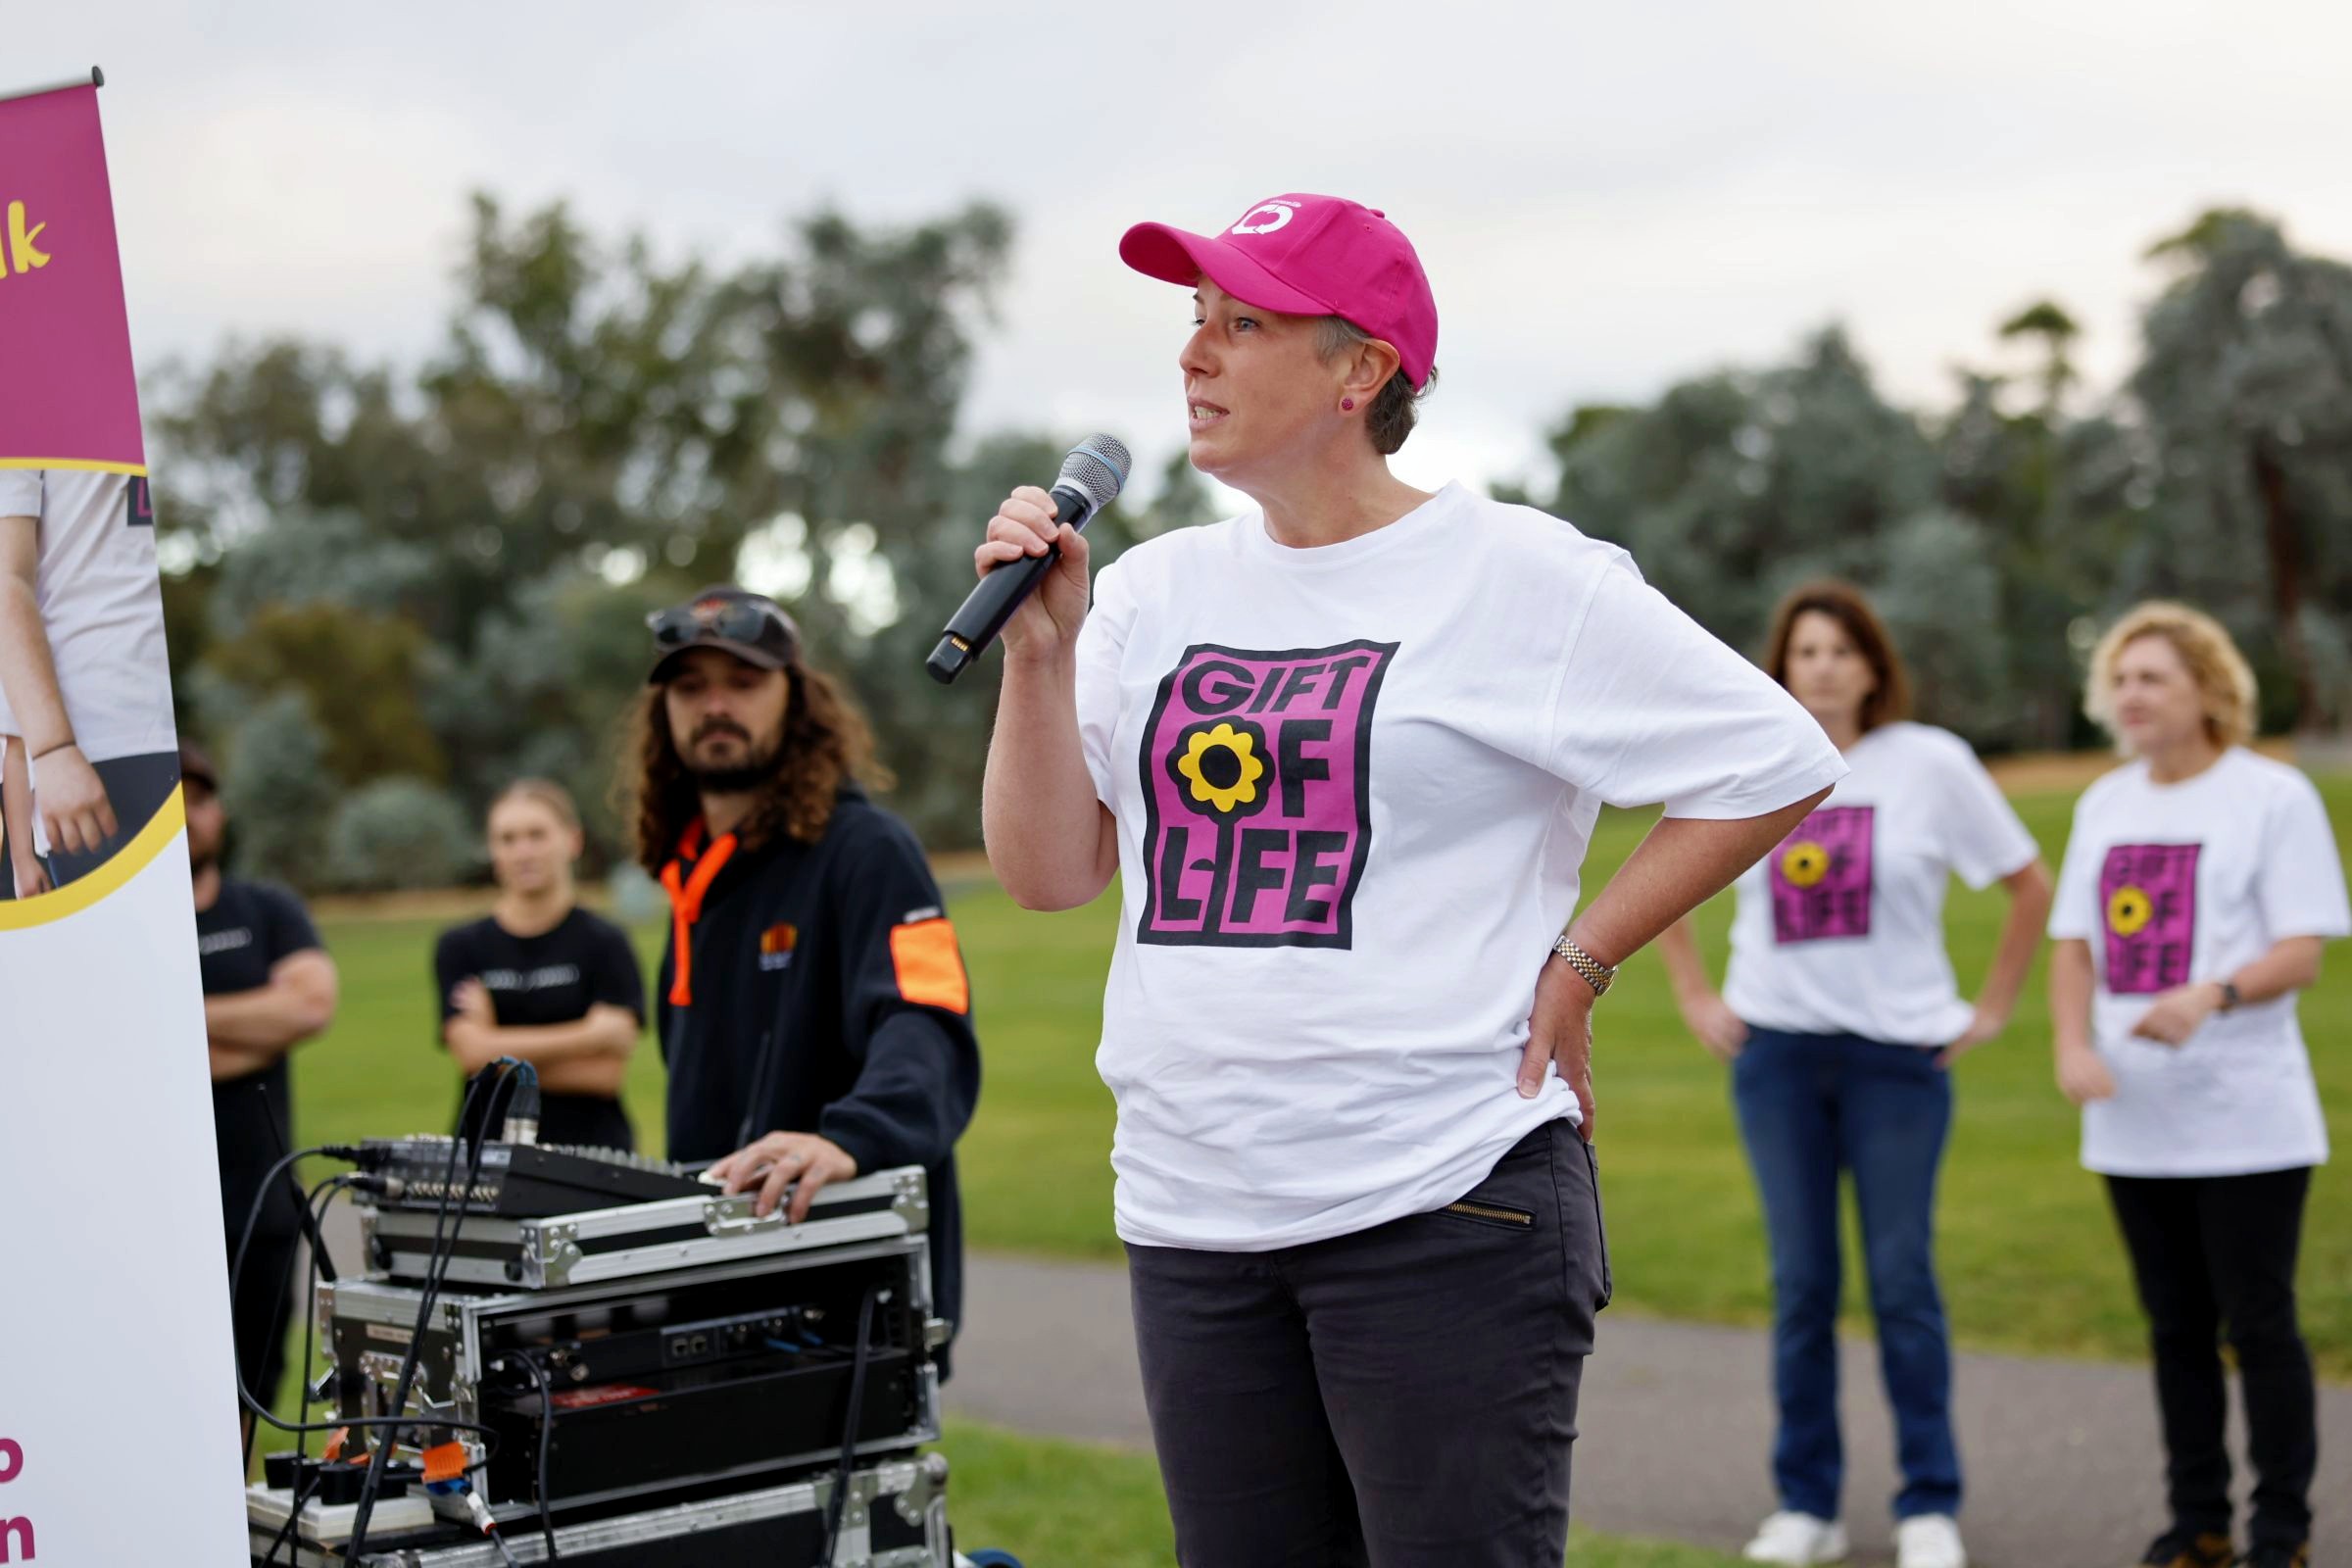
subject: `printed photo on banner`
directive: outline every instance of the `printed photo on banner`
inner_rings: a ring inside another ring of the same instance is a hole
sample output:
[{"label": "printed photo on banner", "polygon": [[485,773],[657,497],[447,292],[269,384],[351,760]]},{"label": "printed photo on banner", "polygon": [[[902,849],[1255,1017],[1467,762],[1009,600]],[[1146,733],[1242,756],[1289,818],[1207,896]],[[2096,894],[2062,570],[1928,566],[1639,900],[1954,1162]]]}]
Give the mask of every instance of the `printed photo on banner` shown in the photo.
[{"label": "printed photo on banner", "polygon": [[0,102],[0,144],[37,147],[38,156],[10,157],[0,177],[0,336],[8,345],[7,374],[0,378],[0,841],[6,859],[0,898],[32,899],[72,885],[110,862],[155,819],[177,788],[176,740],[155,544],[155,507],[145,466],[110,191],[91,87]]},{"label": "printed photo on banner", "polygon": [[[76,1213],[52,1224],[38,1204],[1,1205],[0,1327],[0,1562],[247,1561],[236,1496],[235,1363],[208,1084],[208,1034],[156,538],[94,70],[68,85],[0,95],[0,1193],[30,1194],[70,1177]],[[127,1408],[169,1463],[141,1483],[138,1507],[122,1504],[120,1412]],[[92,1084],[103,1086],[105,1137],[136,1159],[93,1159],[87,1107]],[[92,1215],[134,1216],[134,1247]]]}]

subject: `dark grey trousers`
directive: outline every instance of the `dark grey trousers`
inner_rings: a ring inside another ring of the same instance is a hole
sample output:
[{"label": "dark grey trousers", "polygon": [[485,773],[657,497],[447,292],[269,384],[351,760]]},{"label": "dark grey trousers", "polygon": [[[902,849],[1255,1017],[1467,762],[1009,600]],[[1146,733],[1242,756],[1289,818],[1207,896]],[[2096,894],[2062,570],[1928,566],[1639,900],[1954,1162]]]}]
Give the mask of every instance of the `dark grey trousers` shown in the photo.
[{"label": "dark grey trousers", "polygon": [[1580,1373],[1611,1288],[1594,1157],[1575,1128],[1557,1120],[1524,1138],[1455,1205],[1305,1247],[1248,1253],[1129,1246],[1131,1291],[1143,1380],[1182,1565],[1195,1568],[1558,1568],[1564,1554]]}]

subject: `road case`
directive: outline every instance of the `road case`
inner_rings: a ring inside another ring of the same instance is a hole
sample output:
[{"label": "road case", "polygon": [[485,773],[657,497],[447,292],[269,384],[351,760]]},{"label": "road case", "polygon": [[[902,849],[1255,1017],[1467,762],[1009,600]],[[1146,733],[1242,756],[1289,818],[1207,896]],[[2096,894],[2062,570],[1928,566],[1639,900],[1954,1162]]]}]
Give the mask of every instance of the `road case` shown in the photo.
[{"label": "road case", "polygon": [[[834,1551],[824,1552],[827,1511],[836,1478],[831,1472],[780,1486],[556,1526],[559,1561],[567,1568],[955,1568],[946,1513],[947,1460],[935,1452],[858,1469],[853,1475]],[[456,1521],[397,1531],[374,1528],[361,1559],[350,1564],[338,1548],[349,1529],[310,1532],[308,1511],[301,1539],[278,1547],[275,1568],[505,1568],[498,1546]],[[260,1568],[284,1525],[289,1494],[257,1487],[247,1493],[252,1565]],[[534,1518],[508,1523],[500,1530],[508,1552],[521,1565],[547,1562],[545,1542]]]},{"label": "road case", "polygon": [[[764,1256],[550,1291],[443,1291],[427,1318],[408,1411],[424,1428],[434,1418],[486,1424],[495,1434],[482,1493],[502,1518],[536,1504],[541,1433],[550,1434],[547,1473],[551,1502],[564,1510],[724,1483],[758,1487],[837,1458],[851,1424],[851,1386],[860,1386],[855,1444],[861,1455],[900,1453],[938,1438],[938,1373],[931,1355],[949,1330],[932,1312],[927,1237],[912,1236]],[[333,1405],[341,1417],[385,1417],[416,1326],[421,1287],[384,1279],[321,1283],[317,1296],[318,1330],[332,1361]]]},{"label": "road case", "polygon": [[[449,1214],[443,1227],[446,1285],[530,1290],[559,1289],[711,1263],[927,1234],[929,1213],[924,1176],[920,1167],[900,1167],[827,1186],[816,1195],[808,1218],[798,1225],[786,1223],[783,1204],[763,1219],[753,1216],[754,1194],[720,1195],[714,1189],[701,1196],[630,1203],[545,1218],[509,1218],[478,1211]],[[424,1279],[439,1217],[431,1206],[362,1205],[362,1234],[370,1270],[401,1281]]]}]

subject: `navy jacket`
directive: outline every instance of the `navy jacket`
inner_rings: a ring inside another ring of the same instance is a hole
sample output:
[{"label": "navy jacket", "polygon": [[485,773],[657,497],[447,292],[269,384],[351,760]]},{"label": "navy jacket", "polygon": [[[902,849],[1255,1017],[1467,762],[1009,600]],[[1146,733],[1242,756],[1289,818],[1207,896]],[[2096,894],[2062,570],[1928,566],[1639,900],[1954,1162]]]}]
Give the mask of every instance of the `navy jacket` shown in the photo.
[{"label": "navy jacket", "polygon": [[851,787],[844,790],[822,839],[810,846],[788,838],[731,857],[710,885],[691,936],[689,1004],[673,1002],[676,932],[665,947],[657,993],[659,1035],[668,1074],[667,1150],[672,1160],[711,1162],[770,1131],[812,1132],[834,1142],[857,1161],[860,1175],[895,1166],[919,1165],[927,1171],[935,1311],[955,1323],[962,1305],[960,1206],[953,1148],[974,1111],[980,1081],[979,1054],[959,950],[920,845],[906,825]]}]

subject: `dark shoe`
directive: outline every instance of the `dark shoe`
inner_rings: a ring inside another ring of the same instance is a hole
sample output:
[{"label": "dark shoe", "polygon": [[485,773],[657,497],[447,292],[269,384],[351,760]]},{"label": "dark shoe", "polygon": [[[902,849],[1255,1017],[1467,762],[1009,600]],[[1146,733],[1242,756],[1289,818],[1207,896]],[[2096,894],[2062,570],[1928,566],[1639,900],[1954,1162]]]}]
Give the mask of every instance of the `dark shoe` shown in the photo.
[{"label": "dark shoe", "polygon": [[2237,1561],[2247,1568],[2311,1568],[2308,1543],[2290,1546],[2273,1544],[2259,1544]]},{"label": "dark shoe", "polygon": [[2204,1533],[2177,1526],[2155,1540],[2139,1561],[2141,1568],[2232,1568],[2237,1561],[2230,1539],[2225,1534]]}]

